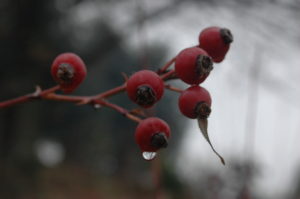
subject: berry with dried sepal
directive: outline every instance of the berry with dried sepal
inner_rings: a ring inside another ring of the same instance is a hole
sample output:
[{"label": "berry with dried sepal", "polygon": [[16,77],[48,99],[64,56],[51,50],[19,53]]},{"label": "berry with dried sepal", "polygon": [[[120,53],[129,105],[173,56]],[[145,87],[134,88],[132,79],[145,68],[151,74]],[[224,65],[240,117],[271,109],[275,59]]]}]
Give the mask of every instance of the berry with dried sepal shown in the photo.
[{"label": "berry with dried sepal", "polygon": [[164,91],[164,83],[162,79],[155,72],[148,70],[142,70],[133,74],[128,80],[126,86],[126,90],[129,97],[132,101],[145,108],[148,108],[152,106],[159,100],[160,100],[163,95]]},{"label": "berry with dried sepal", "polygon": [[143,120],[139,123],[136,129],[135,134],[135,140],[139,147],[143,152],[155,152],[160,149],[162,148],[166,148],[168,145],[168,140],[171,134],[169,125],[164,121],[163,120],[156,117],[151,117]]},{"label": "berry with dried sepal", "polygon": [[53,78],[60,86],[62,90],[66,93],[70,93],[76,89],[86,77],[87,72],[85,64],[79,56],[73,53],[63,53],[59,55],[58,55],[53,62],[51,68],[51,74]]},{"label": "berry with dried sepal", "polygon": [[181,113],[187,117],[194,119],[196,118],[205,119],[210,115],[211,109],[211,98],[209,92],[204,88],[200,86],[195,85],[190,87],[181,93],[178,103]]},{"label": "berry with dried sepal", "polygon": [[195,85],[193,84],[197,85],[203,82],[207,77],[213,68],[213,64],[212,60],[206,51],[198,47],[191,47],[193,48],[188,48],[183,50],[177,55],[175,63],[175,70],[178,77],[183,81],[188,84]]},{"label": "berry with dried sepal", "polygon": [[233,36],[230,30],[226,28],[214,27],[209,27],[203,30],[202,30],[199,36],[199,46],[205,50],[212,58],[214,62],[218,63],[222,61],[225,57],[230,47],[230,45],[233,41]]}]

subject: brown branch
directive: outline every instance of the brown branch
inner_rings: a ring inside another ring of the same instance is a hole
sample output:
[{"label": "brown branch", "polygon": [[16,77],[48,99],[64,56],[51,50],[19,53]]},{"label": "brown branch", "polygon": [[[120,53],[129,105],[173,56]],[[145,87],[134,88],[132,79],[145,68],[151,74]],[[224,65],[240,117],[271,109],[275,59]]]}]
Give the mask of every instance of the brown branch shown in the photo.
[{"label": "brown branch", "polygon": [[27,102],[32,100],[41,98],[50,93],[52,93],[58,90],[61,87],[58,85],[51,88],[47,89],[43,91],[41,89],[38,85],[36,88],[36,91],[32,93],[22,96],[12,99],[7,100],[2,102],[0,102],[0,109],[5,108],[19,104]]},{"label": "brown branch", "polygon": [[[139,122],[141,121],[141,118],[137,117],[133,111],[133,113],[115,104],[109,102],[104,99],[122,92],[126,91],[126,82],[121,85],[101,93],[97,95],[91,96],[81,96],[63,95],[54,93],[61,87],[59,85],[42,91],[40,87],[37,87],[35,92],[22,96],[12,99],[0,102],[0,109],[12,106],[30,101],[36,99],[40,99],[58,101],[62,101],[74,103],[78,105],[83,105],[87,104],[100,105],[108,107],[113,109],[117,111],[126,117],[134,121]],[[168,71],[168,68],[176,61],[176,56],[170,60],[163,66],[157,72],[157,74],[161,75],[162,80],[165,81],[172,79],[177,79],[177,76],[174,70]],[[177,88],[173,87],[169,85],[165,85],[166,88],[177,92],[181,92],[181,90]],[[129,78],[125,75],[123,75],[126,81]]]},{"label": "brown branch", "polygon": [[97,99],[99,100],[93,100],[93,103],[96,104],[97,104],[111,108],[115,110],[123,115],[129,119],[139,123],[140,121],[141,123],[142,119],[136,116],[135,116],[128,111],[128,110],[117,105],[109,102],[105,100],[101,99]]},{"label": "brown branch", "polygon": [[142,117],[147,117],[147,116],[143,109],[139,107],[134,109],[133,109],[129,111],[131,114]]},{"label": "brown branch", "polygon": [[99,94],[100,95],[97,95],[91,98],[93,99],[97,99],[106,98],[114,95],[124,91],[126,90],[126,84],[122,84],[124,85],[119,86],[104,92]]},{"label": "brown branch", "polygon": [[[60,101],[66,101],[76,103],[79,105],[89,104],[93,102],[95,100],[97,100],[109,97],[124,91],[126,90],[126,83],[106,91],[94,96],[74,96],[60,95],[53,93],[56,91],[61,87],[58,85],[54,87],[42,91],[39,86],[34,93],[32,93],[12,99],[7,100],[2,102],[0,102],[0,109],[5,108],[12,106],[30,101],[34,99],[44,99]],[[175,61],[176,57],[175,57],[170,60],[163,66],[157,72],[157,74],[161,74],[161,78],[165,81],[172,79],[177,79],[177,76],[174,70],[167,71],[167,70]],[[124,75],[126,81],[127,77],[127,76]]]},{"label": "brown branch", "polygon": [[171,70],[165,73],[160,76],[162,80],[166,81],[172,79],[177,79],[177,76],[175,70]]},{"label": "brown branch", "polygon": [[75,96],[63,95],[52,93],[50,93],[42,97],[42,99],[57,101],[62,101],[75,103],[79,103],[83,101],[87,98],[89,97],[83,96]]},{"label": "brown branch", "polygon": [[[46,100],[61,101],[69,102],[79,104],[81,104],[81,102],[86,100],[88,98],[89,100],[89,97],[83,96],[71,96],[56,94],[52,92],[50,93],[46,93],[54,90],[53,88],[51,89],[46,90],[42,92],[41,92],[40,96],[41,98]],[[94,105],[96,105],[97,104],[111,108],[115,110],[123,115],[128,118],[136,122],[140,122],[142,119],[130,113],[128,110],[117,105],[109,102],[103,99],[95,99],[89,102]],[[28,97],[28,96],[32,96],[32,94],[26,96],[26,100]],[[120,89],[115,89],[118,90]]]},{"label": "brown branch", "polygon": [[[99,105],[108,107],[113,109],[120,113],[129,119],[130,119],[136,122],[140,122],[142,119],[130,113],[128,110],[117,105],[109,102],[103,99],[93,99],[93,100],[89,102],[94,105],[99,104]],[[81,104],[81,102],[86,100],[86,99],[90,97],[82,96],[71,96],[61,95],[53,93],[50,93],[42,97],[43,99],[57,101],[62,101],[74,103]]]},{"label": "brown branch", "polygon": [[181,93],[184,91],[181,89],[168,84],[165,84],[165,88],[170,90],[173,91],[180,93]]},{"label": "brown branch", "polygon": [[81,96],[73,96],[78,98],[80,102],[78,102],[78,105],[82,105],[92,103],[93,100],[95,100],[109,97],[117,94],[122,92],[126,90],[126,83],[122,85],[121,85],[106,91],[94,96],[88,96],[81,98],[79,97]]},{"label": "brown branch", "polygon": [[173,58],[170,60],[162,67],[157,71],[158,74],[162,74],[166,72],[169,67],[175,62],[176,58],[175,56],[174,58]]}]

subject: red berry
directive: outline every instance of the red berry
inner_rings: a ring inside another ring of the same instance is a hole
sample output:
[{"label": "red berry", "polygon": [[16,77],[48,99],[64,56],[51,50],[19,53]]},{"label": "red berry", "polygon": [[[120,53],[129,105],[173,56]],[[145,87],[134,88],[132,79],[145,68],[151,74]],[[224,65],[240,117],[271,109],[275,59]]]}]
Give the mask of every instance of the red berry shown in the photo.
[{"label": "red berry", "polygon": [[85,64],[79,56],[73,53],[63,53],[59,55],[58,55],[53,62],[51,68],[51,74],[54,80],[60,85],[62,90],[66,93],[69,93],[76,89],[85,78],[87,73]]},{"label": "red berry", "polygon": [[202,49],[198,47],[191,47],[193,48],[188,48],[183,50],[177,55],[175,63],[175,70],[178,77],[183,81],[189,84],[197,84],[197,85],[201,83],[206,79],[213,67],[211,58],[208,56],[207,52]]},{"label": "red berry", "polygon": [[140,148],[143,152],[154,152],[160,149],[161,148],[166,148],[168,144],[168,139],[170,136],[170,128],[168,124],[164,121],[156,117],[151,117],[141,121],[137,127],[135,133],[135,138],[136,142]]},{"label": "red berry", "polygon": [[159,100],[160,100],[164,92],[164,83],[162,79],[155,72],[148,70],[142,70],[135,73],[128,79],[126,88],[128,96],[132,101],[145,108],[151,107],[154,104]]},{"label": "red berry", "polygon": [[178,103],[181,113],[187,117],[194,119],[197,118],[207,118],[209,115],[211,111],[210,109],[211,105],[211,98],[209,92],[204,88],[200,86],[195,85],[190,87],[181,93],[180,97],[179,98],[179,103]]},{"label": "red berry", "polygon": [[225,57],[225,56],[229,49],[230,45],[230,44],[233,40],[233,36],[230,31],[229,29],[217,27],[209,27],[201,31],[201,32],[199,36],[199,46],[205,50],[212,58],[214,62],[218,63],[222,61]]}]

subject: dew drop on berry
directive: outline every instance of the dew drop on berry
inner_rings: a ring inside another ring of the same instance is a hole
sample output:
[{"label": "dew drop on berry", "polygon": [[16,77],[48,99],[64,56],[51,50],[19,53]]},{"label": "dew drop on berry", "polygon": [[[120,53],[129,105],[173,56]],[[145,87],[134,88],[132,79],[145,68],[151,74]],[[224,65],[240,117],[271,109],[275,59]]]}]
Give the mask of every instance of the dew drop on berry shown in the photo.
[{"label": "dew drop on berry", "polygon": [[146,151],[142,153],[142,155],[144,159],[149,161],[154,159],[156,157],[157,153],[155,152],[146,152]]}]

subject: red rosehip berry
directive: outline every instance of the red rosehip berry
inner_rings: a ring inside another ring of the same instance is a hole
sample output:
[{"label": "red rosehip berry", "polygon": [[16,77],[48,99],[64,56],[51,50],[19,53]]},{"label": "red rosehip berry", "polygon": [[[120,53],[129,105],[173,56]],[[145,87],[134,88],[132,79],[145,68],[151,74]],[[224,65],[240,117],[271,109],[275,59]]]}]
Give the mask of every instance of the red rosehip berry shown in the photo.
[{"label": "red rosehip berry", "polygon": [[170,136],[170,128],[168,124],[164,121],[156,117],[151,117],[141,121],[138,125],[135,132],[135,140],[138,145],[143,152],[154,152],[160,149],[161,148],[166,148],[168,144],[168,139]]},{"label": "red rosehip berry", "polygon": [[230,31],[230,30],[226,28],[214,27],[209,27],[203,30],[202,30],[199,36],[199,46],[202,48],[210,55],[214,62],[218,63],[222,61],[225,57],[230,47],[230,43],[234,42],[233,41],[233,36]]},{"label": "red rosehip berry", "polygon": [[58,55],[53,62],[51,68],[51,74],[54,80],[59,84],[61,88],[65,93],[69,93],[76,89],[85,78],[87,73],[85,64],[79,56],[73,53],[63,53],[59,55]]},{"label": "red rosehip berry", "polygon": [[164,92],[164,83],[162,79],[155,72],[148,70],[142,70],[135,73],[128,79],[126,87],[127,93],[129,97],[132,101],[145,108],[151,107],[153,105],[159,100],[160,100]]},{"label": "red rosehip berry", "polygon": [[195,84],[197,85],[201,83],[206,79],[210,72],[213,68],[213,63],[210,57],[207,53],[207,52],[202,49],[198,47],[191,47],[193,48],[188,48],[183,50],[177,55],[175,63],[175,70],[177,75],[180,79],[188,84],[192,84],[191,85]]},{"label": "red rosehip berry", "polygon": [[200,86],[195,85],[190,87],[181,93],[178,103],[181,113],[187,117],[194,119],[197,118],[204,119],[208,117],[211,111],[210,106],[211,108],[211,98],[209,92],[204,88]]}]

